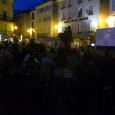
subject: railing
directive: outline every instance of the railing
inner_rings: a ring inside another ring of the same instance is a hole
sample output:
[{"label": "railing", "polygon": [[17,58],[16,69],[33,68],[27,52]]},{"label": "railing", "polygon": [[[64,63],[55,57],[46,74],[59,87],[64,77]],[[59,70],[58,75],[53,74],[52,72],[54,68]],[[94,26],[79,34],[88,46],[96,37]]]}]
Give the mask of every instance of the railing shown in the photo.
[{"label": "railing", "polygon": [[0,30],[0,34],[7,35],[13,35],[13,31]]},{"label": "railing", "polygon": [[0,15],[0,20],[7,21],[13,21],[13,17],[9,17],[4,15]]},{"label": "railing", "polygon": [[49,37],[51,35],[48,33],[40,33],[42,34],[37,34],[38,39],[39,38],[44,37]]},{"label": "railing", "polygon": [[78,0],[78,4],[80,4],[84,2],[82,0]]}]

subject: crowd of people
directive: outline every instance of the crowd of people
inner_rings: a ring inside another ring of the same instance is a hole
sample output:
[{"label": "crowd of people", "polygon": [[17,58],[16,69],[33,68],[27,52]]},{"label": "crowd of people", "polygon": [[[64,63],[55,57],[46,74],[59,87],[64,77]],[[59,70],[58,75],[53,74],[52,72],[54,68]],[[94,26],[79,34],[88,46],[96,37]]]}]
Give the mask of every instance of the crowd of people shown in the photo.
[{"label": "crowd of people", "polygon": [[37,44],[33,42],[28,44],[23,44],[25,43],[20,44],[4,43],[0,45],[0,79],[3,80],[13,76],[28,76],[32,78],[39,79],[43,78],[43,79],[47,80],[50,87],[50,92],[56,102],[57,101],[61,98],[67,107],[70,108],[72,107],[72,111],[76,111],[78,113],[82,113],[80,115],[84,114],[82,112],[88,113],[88,115],[97,115],[101,114],[108,115],[112,115],[115,111],[115,107],[114,90],[115,86],[114,84],[115,80],[114,75],[115,77],[115,52],[111,51],[103,50],[92,50],[88,48],[67,48],[63,47],[53,48],[47,47],[46,48],[44,44]]}]

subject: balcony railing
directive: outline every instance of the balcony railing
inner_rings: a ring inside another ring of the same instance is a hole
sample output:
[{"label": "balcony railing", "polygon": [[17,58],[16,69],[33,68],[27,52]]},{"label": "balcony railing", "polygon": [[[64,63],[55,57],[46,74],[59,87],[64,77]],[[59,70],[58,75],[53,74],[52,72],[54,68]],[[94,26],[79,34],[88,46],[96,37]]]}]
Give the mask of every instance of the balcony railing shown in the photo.
[{"label": "balcony railing", "polygon": [[40,33],[42,34],[37,34],[37,38],[39,38],[50,37],[50,34],[48,33]]},{"label": "balcony railing", "polygon": [[82,0],[78,0],[78,4],[80,4],[84,2]]},{"label": "balcony railing", "polygon": [[9,17],[4,15],[0,15],[0,20],[7,21],[13,21],[13,17]]},{"label": "balcony railing", "polygon": [[1,30],[0,29],[0,34],[5,35],[13,35],[13,31]]}]

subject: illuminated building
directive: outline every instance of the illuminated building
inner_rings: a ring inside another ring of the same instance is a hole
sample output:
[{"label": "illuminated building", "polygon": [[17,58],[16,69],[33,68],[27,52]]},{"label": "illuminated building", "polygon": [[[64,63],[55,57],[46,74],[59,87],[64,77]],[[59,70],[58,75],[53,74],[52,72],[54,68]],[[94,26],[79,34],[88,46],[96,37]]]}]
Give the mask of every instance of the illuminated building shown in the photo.
[{"label": "illuminated building", "polygon": [[45,2],[42,4],[36,6],[35,9],[36,10],[31,11],[30,14],[31,24],[30,24],[31,26],[30,27],[32,31],[31,36],[32,37],[39,39],[42,38],[53,38],[58,36],[58,27],[57,29],[58,25],[58,3],[53,1],[48,0],[50,1]]},{"label": "illuminated building", "polygon": [[14,15],[14,25],[16,26],[13,26],[18,28],[14,28],[14,33],[17,38],[19,39],[23,38],[21,39],[25,40],[30,38],[30,34],[26,31],[30,28],[30,11],[28,10],[23,11],[19,12]]},{"label": "illuminated building", "polygon": [[108,23],[108,27],[115,27],[115,0],[110,0],[110,3],[109,12],[110,10],[109,15],[106,21]]},{"label": "illuminated building", "polygon": [[12,36],[13,36],[14,29],[13,26],[13,4],[14,0],[0,0],[0,34],[1,38],[8,38]]},{"label": "illuminated building", "polygon": [[66,26],[71,26],[73,36],[75,39],[75,40],[79,46],[88,45],[91,40],[94,40],[95,36],[96,29],[101,28],[107,28],[109,27],[107,23],[106,24],[106,20],[109,16],[110,12],[110,8],[111,0],[57,0],[59,3],[59,21],[58,26],[60,27],[59,31],[62,33]]}]

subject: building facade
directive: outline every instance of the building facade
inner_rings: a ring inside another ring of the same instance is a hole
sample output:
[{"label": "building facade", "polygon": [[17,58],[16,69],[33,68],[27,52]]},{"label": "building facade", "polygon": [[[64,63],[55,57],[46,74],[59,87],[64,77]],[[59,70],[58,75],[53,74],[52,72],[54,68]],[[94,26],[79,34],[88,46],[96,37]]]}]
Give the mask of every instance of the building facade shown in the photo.
[{"label": "building facade", "polygon": [[110,0],[110,6],[109,11],[110,11],[108,19],[106,20],[108,24],[109,27],[115,27],[115,0]]},{"label": "building facade", "polygon": [[94,41],[94,40],[96,29],[101,28],[106,28],[108,27],[108,23],[107,25],[106,21],[109,15],[110,7],[110,0],[56,0],[59,1],[59,15],[58,32],[63,32],[64,28],[68,26],[71,26],[73,37],[74,37],[76,42],[77,42],[77,45],[88,45],[89,43],[89,41]]},{"label": "building facade", "polygon": [[5,38],[7,38],[13,36],[14,29],[13,26],[13,4],[14,0],[0,0],[0,39]]},{"label": "building facade", "polygon": [[58,33],[58,28],[57,30],[58,22],[58,3],[54,1],[50,1],[51,0],[44,2],[44,3],[37,6],[36,6],[35,10],[30,12],[30,20],[31,18],[30,22],[31,26],[30,27],[32,31],[31,36],[32,37],[39,39],[42,38],[52,38],[57,37]]},{"label": "building facade", "polygon": [[30,27],[30,11],[28,10],[24,11],[22,11],[14,15],[14,28],[15,26],[14,30],[14,34],[18,39],[25,40],[30,38],[30,29],[29,31]]}]

